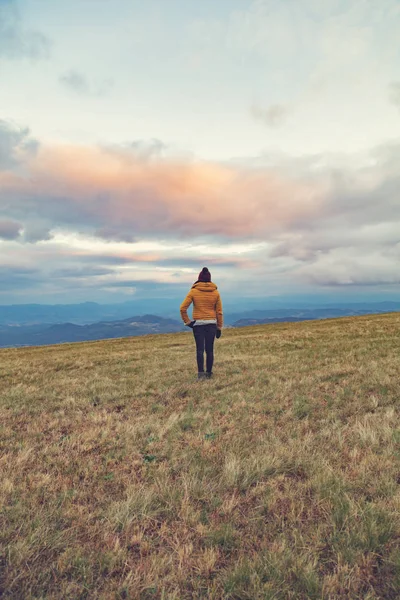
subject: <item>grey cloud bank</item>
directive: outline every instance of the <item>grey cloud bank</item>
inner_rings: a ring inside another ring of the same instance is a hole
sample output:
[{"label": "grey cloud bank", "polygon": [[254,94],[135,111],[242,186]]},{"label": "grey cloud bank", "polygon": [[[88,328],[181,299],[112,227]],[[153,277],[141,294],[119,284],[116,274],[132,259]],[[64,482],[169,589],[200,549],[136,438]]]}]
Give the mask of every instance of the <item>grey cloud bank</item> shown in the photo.
[{"label": "grey cloud bank", "polygon": [[0,239],[7,240],[16,240],[20,235],[22,228],[22,224],[15,221],[7,220],[0,220]]}]

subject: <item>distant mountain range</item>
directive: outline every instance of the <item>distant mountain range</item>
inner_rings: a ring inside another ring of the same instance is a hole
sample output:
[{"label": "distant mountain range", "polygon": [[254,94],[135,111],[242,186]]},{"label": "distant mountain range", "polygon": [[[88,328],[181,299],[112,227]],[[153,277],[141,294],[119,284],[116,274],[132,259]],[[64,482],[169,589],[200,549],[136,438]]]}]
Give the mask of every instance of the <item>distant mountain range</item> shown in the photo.
[{"label": "distant mountain range", "polygon": [[[16,314],[12,315],[9,322],[3,312],[0,322],[0,347],[37,346],[71,342],[87,341],[154,334],[179,332],[186,329],[180,320],[152,315],[137,316],[116,320],[103,320],[93,323],[79,324],[71,322],[63,322],[53,323],[52,319],[57,319],[57,311],[62,315],[66,310],[68,305],[59,307],[55,306],[49,307],[50,318],[48,323],[16,323]],[[252,310],[235,313],[229,313],[225,315],[225,325],[232,327],[238,327],[279,322],[290,322],[331,318],[400,311],[400,302],[382,302],[380,303],[363,303],[317,308],[278,308],[261,310]],[[40,321],[45,315],[45,305],[38,305],[37,315],[40,311]],[[11,307],[0,307],[0,315],[2,309]],[[94,305],[104,309],[102,305]]]},{"label": "distant mountain range", "polygon": [[164,316],[179,315],[179,304],[176,300],[166,299],[161,302],[160,300],[136,301],[112,304],[101,304],[94,302],[88,302],[73,304],[57,304],[53,305],[37,304],[0,305],[0,325],[22,325],[26,326],[47,325],[65,323],[70,323],[81,325],[105,321],[114,321],[127,319],[136,314],[150,314],[159,313],[162,303]]},{"label": "distant mountain range", "polygon": [[259,310],[251,311],[245,315],[237,315],[239,318],[234,321],[233,326],[239,327],[277,322],[294,322],[308,320],[313,320],[351,316],[358,316],[368,314],[391,312],[395,312],[400,311],[400,303],[390,302],[372,304],[360,304],[341,307],[303,309],[287,309]]},{"label": "distant mountain range", "polygon": [[172,333],[184,330],[183,323],[173,319],[164,318],[153,315],[145,315],[117,321],[101,322],[85,325],[78,325],[71,323],[65,323],[50,325],[18,326],[0,326],[0,347],[37,346],[71,342],[88,341],[153,334]]}]

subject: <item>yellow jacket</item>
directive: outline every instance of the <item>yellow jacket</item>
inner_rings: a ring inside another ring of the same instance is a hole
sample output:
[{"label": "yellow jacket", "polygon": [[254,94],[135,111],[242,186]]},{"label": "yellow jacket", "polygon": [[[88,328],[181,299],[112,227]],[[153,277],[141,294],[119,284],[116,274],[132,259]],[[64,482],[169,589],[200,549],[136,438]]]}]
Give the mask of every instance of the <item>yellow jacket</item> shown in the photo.
[{"label": "yellow jacket", "polygon": [[193,320],[199,320],[216,319],[218,329],[222,329],[223,323],[223,315],[221,298],[216,285],[211,282],[203,282],[199,281],[194,284],[180,307],[181,316],[185,324],[192,322],[188,316],[187,310],[192,302],[194,306],[193,311]]}]

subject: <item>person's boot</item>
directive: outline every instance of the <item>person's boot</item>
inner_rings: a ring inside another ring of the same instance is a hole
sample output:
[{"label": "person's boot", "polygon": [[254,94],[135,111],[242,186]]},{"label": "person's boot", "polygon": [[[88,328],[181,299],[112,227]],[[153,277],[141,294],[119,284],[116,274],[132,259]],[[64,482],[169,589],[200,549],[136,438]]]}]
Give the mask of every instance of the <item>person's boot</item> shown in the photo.
[{"label": "person's boot", "polygon": [[198,377],[199,381],[201,379],[205,379],[207,375],[205,372],[198,372]]},{"label": "person's boot", "polygon": [[213,377],[213,373],[211,372],[206,372],[205,374],[207,379],[209,379]]}]

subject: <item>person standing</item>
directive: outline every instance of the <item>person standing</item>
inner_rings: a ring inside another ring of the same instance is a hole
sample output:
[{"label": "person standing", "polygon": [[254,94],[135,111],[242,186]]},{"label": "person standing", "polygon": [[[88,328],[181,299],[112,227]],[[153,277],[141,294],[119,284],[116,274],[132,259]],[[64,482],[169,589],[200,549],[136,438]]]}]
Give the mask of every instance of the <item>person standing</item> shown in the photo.
[{"label": "person standing", "polygon": [[[198,371],[198,379],[211,378],[214,359],[214,343],[215,337],[220,338],[223,325],[223,319],[222,302],[217,287],[211,280],[211,275],[207,267],[204,267],[200,273],[197,280],[180,306],[180,314],[186,326],[192,328],[196,344],[196,352]],[[193,320],[190,319],[187,313],[188,308],[193,302]],[[204,372],[204,350],[206,354],[206,372]]]}]

